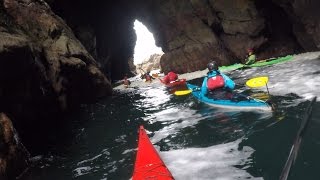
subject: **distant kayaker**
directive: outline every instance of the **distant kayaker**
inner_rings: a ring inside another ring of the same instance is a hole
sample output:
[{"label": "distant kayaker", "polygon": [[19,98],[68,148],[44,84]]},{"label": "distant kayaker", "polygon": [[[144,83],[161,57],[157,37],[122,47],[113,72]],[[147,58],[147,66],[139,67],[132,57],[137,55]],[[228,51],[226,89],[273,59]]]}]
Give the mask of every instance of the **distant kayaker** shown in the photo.
[{"label": "distant kayaker", "polygon": [[165,84],[169,84],[167,83],[173,82],[177,80],[178,80],[178,75],[172,71],[171,71],[162,79],[159,80]]},{"label": "distant kayaker", "polygon": [[245,65],[249,65],[255,63],[256,59],[256,54],[255,56],[254,51],[252,48],[248,48],[250,49],[247,49],[248,55],[247,53],[247,57],[245,61]]},{"label": "distant kayaker", "polygon": [[142,77],[142,79],[145,79],[145,82],[152,82],[152,79],[156,79],[154,78],[150,75],[150,71],[147,71]]},{"label": "distant kayaker", "polygon": [[127,76],[128,75],[125,75],[123,81],[124,87],[127,88],[129,87],[131,83]]},{"label": "distant kayaker", "polygon": [[235,85],[234,81],[232,80],[226,75],[222,73],[218,70],[218,65],[214,60],[207,65],[209,71],[203,81],[201,89],[201,93],[204,95],[207,95],[218,91],[215,90],[221,90],[225,91],[227,90],[229,92],[234,89]]}]

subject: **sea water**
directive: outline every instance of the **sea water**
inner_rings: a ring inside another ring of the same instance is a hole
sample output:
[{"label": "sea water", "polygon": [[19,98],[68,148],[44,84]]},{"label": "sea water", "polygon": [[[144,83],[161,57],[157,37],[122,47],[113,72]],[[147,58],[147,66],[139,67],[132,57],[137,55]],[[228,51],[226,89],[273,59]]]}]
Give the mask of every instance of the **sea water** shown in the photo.
[{"label": "sea water", "polygon": [[[112,97],[108,97],[93,104],[83,104],[80,109],[65,117],[66,125],[59,130],[59,134],[53,134],[53,141],[47,142],[50,146],[42,152],[33,155],[35,159],[25,179],[40,180],[72,179],[91,180],[129,180],[132,176],[137,147],[138,131],[138,126],[143,125],[157,150],[176,180],[207,180],[260,179],[271,180],[278,179],[286,161],[303,119],[311,98],[320,94],[320,60],[305,55],[292,61],[265,67],[238,70],[227,73],[236,83],[237,91],[259,98],[264,99],[268,96],[266,87],[251,89],[244,85],[249,78],[260,76],[269,76],[268,89],[276,108],[274,112],[227,110],[220,108],[214,108],[199,102],[190,95],[178,96],[171,94],[163,85],[155,83],[141,88],[132,88],[116,91]],[[299,153],[289,175],[289,180],[299,180],[303,179],[314,180],[320,179],[319,173],[320,151],[320,104],[318,100],[313,107],[313,112],[307,130],[303,136]],[[192,83],[201,84],[202,78],[192,80]]]}]

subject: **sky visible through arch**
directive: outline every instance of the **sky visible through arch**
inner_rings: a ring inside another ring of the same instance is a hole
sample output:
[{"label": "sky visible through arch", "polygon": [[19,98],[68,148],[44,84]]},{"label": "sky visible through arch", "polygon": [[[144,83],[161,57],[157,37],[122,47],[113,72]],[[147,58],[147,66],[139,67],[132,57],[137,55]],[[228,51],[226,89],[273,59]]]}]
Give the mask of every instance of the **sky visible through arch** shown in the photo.
[{"label": "sky visible through arch", "polygon": [[140,21],[136,20],[135,19],[134,25],[134,29],[136,33],[137,37],[137,39],[134,51],[134,65],[142,63],[142,61],[149,57],[151,57],[149,56],[156,53],[159,54],[163,54],[163,53],[161,48],[156,46],[155,43],[155,41],[153,35]]}]

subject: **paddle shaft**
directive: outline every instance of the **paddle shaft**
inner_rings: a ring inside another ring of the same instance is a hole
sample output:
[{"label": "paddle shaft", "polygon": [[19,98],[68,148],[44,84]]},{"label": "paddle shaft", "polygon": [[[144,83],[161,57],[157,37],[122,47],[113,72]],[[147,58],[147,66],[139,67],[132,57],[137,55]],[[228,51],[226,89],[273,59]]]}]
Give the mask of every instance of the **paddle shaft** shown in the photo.
[{"label": "paddle shaft", "polygon": [[267,82],[266,83],[267,92],[270,98],[270,95],[268,87]]},{"label": "paddle shaft", "polygon": [[294,142],[292,146],[291,150],[285,165],[280,176],[279,180],[287,180],[288,177],[290,172],[291,167],[294,163],[298,154],[299,149],[301,144],[302,138],[306,130],[307,126],[312,114],[312,107],[317,97],[314,97],[309,105],[302,121],[298,132]]}]

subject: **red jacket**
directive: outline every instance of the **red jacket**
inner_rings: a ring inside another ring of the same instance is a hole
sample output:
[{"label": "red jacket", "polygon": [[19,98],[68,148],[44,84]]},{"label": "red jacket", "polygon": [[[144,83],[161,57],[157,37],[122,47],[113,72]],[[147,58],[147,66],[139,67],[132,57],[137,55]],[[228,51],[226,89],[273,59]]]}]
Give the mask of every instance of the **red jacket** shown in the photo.
[{"label": "red jacket", "polygon": [[169,72],[162,80],[165,84],[170,83],[172,81],[176,81],[178,79],[178,75],[173,72]]}]

